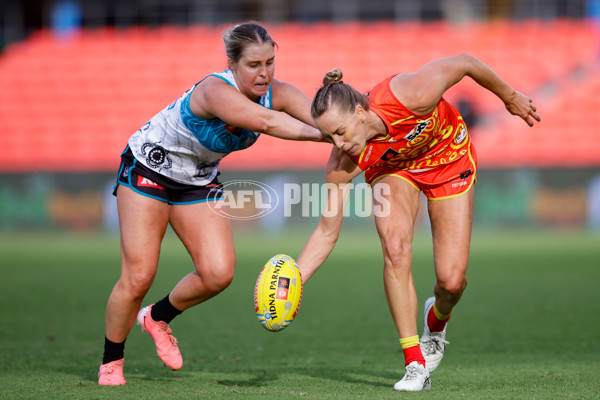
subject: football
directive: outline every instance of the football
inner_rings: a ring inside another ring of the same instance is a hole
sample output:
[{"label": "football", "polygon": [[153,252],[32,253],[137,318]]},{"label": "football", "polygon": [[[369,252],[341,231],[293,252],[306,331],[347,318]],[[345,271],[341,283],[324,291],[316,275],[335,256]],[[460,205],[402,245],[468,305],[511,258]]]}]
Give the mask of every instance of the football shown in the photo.
[{"label": "football", "polygon": [[294,259],[288,255],[280,254],[273,257],[265,264],[260,273],[256,282],[254,293],[254,302],[256,314],[262,326],[269,331],[275,332],[280,331],[287,327],[294,319],[300,306],[302,298],[302,286],[301,273]]}]

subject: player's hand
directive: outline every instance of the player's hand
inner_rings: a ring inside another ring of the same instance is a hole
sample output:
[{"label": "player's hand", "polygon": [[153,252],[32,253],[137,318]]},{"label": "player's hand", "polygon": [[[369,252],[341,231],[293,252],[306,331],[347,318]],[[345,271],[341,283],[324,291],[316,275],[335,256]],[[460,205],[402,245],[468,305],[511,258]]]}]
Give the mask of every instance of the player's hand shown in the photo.
[{"label": "player's hand", "polygon": [[521,117],[530,127],[534,125],[534,119],[538,122],[542,121],[537,113],[536,114],[537,108],[532,104],[532,99],[525,95],[517,91],[515,91],[509,101],[505,103],[507,110],[512,114]]}]

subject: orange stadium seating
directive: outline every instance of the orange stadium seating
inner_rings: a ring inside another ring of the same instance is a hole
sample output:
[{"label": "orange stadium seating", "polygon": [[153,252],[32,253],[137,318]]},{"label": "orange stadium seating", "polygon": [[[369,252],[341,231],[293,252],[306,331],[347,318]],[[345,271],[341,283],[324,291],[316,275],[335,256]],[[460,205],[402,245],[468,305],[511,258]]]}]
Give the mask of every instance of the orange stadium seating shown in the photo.
[{"label": "orange stadium seating", "polygon": [[[446,22],[406,22],[285,24],[266,26],[278,44],[276,77],[294,84],[310,96],[314,94],[326,72],[334,68],[342,69],[346,81],[362,91],[392,73],[414,71],[431,59],[463,52],[472,53],[488,64],[515,88],[534,97],[543,122],[531,129],[516,117],[511,117],[497,98],[467,79],[450,90],[446,97],[451,101],[468,99],[481,121],[471,128],[482,168],[600,166],[600,97],[599,36],[597,27],[590,22],[559,20],[545,22],[532,20],[518,22],[505,21],[475,22],[455,26]],[[21,42],[8,45],[0,56],[0,127],[4,151],[0,161],[0,172],[61,171],[113,171],[129,136],[153,115],[207,74],[227,67],[221,36],[225,27],[202,26],[184,27],[165,26],[158,28],[137,27],[122,29],[106,28],[82,31],[70,40],[59,40],[48,30],[37,31]],[[228,156],[222,163],[223,169],[319,169],[325,165],[331,145],[289,142],[264,136],[251,149]]]}]

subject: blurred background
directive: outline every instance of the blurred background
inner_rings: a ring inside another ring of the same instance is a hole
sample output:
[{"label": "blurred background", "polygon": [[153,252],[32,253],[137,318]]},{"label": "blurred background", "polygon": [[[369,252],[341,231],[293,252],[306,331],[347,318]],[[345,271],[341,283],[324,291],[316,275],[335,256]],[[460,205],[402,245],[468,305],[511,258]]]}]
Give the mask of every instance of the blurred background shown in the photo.
[{"label": "blurred background", "polygon": [[[253,19],[264,24],[276,43],[276,78],[293,83],[312,98],[326,72],[339,67],[344,73],[344,80],[363,92],[392,73],[415,71],[434,58],[469,52],[484,61],[514,88],[532,96],[543,121],[532,128],[506,112],[501,101],[466,78],[445,96],[462,111],[477,149],[480,166],[475,209],[475,228],[550,228],[584,230],[600,234],[600,0],[136,0],[3,0],[0,4],[0,134],[2,149],[0,160],[0,232],[39,230],[117,230],[115,198],[111,195],[121,154],[130,135],[149,119],[209,73],[224,70],[227,64],[222,36],[228,26]],[[221,164],[221,180],[252,179],[279,189],[283,183],[320,183],[331,145],[287,142],[263,136],[251,149],[229,155]],[[276,212],[260,219],[235,223],[254,229],[277,231],[293,224],[314,224],[316,219],[295,214],[289,219]],[[347,224],[371,224],[373,220],[351,215]]]}]

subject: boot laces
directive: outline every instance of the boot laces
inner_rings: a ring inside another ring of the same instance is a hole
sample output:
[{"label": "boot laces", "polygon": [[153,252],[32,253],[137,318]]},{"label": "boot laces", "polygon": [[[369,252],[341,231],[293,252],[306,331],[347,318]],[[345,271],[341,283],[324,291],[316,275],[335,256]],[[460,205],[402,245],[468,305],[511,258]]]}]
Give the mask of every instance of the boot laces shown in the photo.
[{"label": "boot laces", "polygon": [[434,353],[445,350],[445,345],[450,343],[443,338],[431,335],[422,342],[422,346],[428,354]]},{"label": "boot laces", "polygon": [[420,372],[418,367],[414,365],[411,364],[406,367],[406,371],[404,379],[408,381],[419,379],[418,378]]},{"label": "boot laces", "polygon": [[176,338],[172,335],[172,331],[168,324],[164,321],[160,321],[159,326],[160,330],[164,333],[174,347],[177,343],[178,343]]}]

